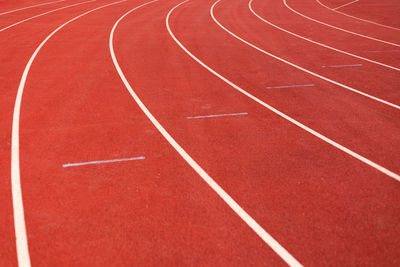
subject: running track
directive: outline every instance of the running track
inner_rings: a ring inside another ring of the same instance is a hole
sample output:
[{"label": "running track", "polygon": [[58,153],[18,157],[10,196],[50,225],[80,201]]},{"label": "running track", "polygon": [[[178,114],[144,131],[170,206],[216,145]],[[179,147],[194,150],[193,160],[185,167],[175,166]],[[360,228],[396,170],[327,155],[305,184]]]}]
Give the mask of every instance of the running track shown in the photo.
[{"label": "running track", "polygon": [[109,0],[17,1],[2,0],[0,4],[0,106],[2,115],[0,122],[0,175],[1,225],[0,266],[122,266],[161,265],[264,266],[297,265],[394,266],[400,264],[400,152],[400,74],[400,22],[396,12],[400,7],[395,0],[377,1],[361,0],[338,9],[341,13],[331,10],[352,1],[336,0],[208,0],[113,1]]}]

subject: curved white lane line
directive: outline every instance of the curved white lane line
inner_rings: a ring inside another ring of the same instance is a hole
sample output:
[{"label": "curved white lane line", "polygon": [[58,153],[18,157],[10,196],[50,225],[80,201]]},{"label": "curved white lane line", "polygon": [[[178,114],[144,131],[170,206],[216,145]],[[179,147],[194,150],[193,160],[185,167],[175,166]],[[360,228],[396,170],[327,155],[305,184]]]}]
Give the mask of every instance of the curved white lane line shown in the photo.
[{"label": "curved white lane line", "polygon": [[[320,5],[332,11],[343,15],[349,17],[365,22],[380,26],[391,29],[396,30],[400,30],[399,28],[394,27],[382,24],[372,21],[364,19],[354,16],[348,14],[337,10],[337,9],[341,7],[334,8],[331,8],[323,4],[320,0],[316,0]],[[344,6],[340,6],[342,7]]]},{"label": "curved white lane line", "polygon": [[287,8],[293,12],[307,19],[326,26],[338,30],[351,34],[368,39],[383,43],[394,46],[399,47],[400,47],[400,44],[398,44],[390,42],[375,38],[369,36],[354,32],[341,28],[323,22],[312,18],[305,15],[297,11],[292,8],[287,4],[286,0],[283,0],[284,3]]},{"label": "curved white lane line", "polygon": [[400,71],[400,68],[395,67],[376,61],[356,55],[336,48],[323,44],[305,37],[294,33],[280,27],[263,18],[254,11],[252,7],[253,0],[250,0],[249,4],[248,5],[251,12],[258,18],[262,21],[280,30],[299,38],[318,45],[332,50],[338,52],[357,58],[368,62],[376,64],[398,71]]},{"label": "curved white lane line", "polygon": [[74,4],[59,8],[33,16],[26,19],[22,20],[10,25],[5,27],[1,29],[0,28],[0,32],[4,31],[10,28],[20,24],[24,22],[28,21],[41,16],[61,10],[72,7],[83,4],[96,1],[98,0],[89,0],[91,1],[87,1]]},{"label": "curved white lane line", "polygon": [[[157,120],[151,113],[143,103],[134,91],[123,73],[119,65],[114,52],[113,43],[114,32],[119,22],[131,12],[140,7],[155,1],[151,1],[136,8],[123,15],[116,23],[113,28],[110,35],[109,44],[111,56],[118,73],[130,94],[141,109],[161,134],[179,154],[198,174],[229,206],[241,219],[245,221],[252,230],[260,237],[280,256],[291,266],[302,266],[297,260],[258,224],[249,214],[240,207],[238,203],[229,196],[199,165],[173,138]],[[189,0],[186,1],[179,4],[170,10],[166,19],[166,26],[171,35],[173,35],[169,27],[169,18],[174,9]]]},{"label": "curved white lane line", "polygon": [[215,5],[221,1],[222,0],[219,0],[215,2],[211,8],[210,13],[212,18],[216,24],[228,33],[237,39],[261,52],[289,65],[316,77],[331,83],[339,86],[343,88],[364,96],[392,107],[400,110],[400,106],[384,100],[373,96],[340,83],[335,81],[313,72],[297,65],[279,57],[268,52],[256,46],[236,35],[223,26],[214,16],[213,12]]},{"label": "curved white lane line", "polygon": [[261,105],[285,119],[320,139],[340,150],[353,157],[370,166],[394,179],[400,182],[400,175],[397,174],[381,166],[362,156],[339,144],[334,141],[299,122],[287,115],[264,102],[246,91],[223,76],[221,75],[204,63],[190,52],[187,48],[185,48],[179,40],[175,37],[170,30],[170,34],[175,41],[185,52],[202,66],[219,78],[231,86],[238,91]]},{"label": "curved white lane line", "polygon": [[19,144],[19,127],[21,104],[23,92],[29,71],[34,60],[40,50],[49,39],[58,31],[71,22],[81,17],[99,9],[112,5],[127,1],[125,0],[111,3],[92,9],[66,22],[60,26],[44,39],[40,45],[36,49],[32,55],[25,68],[21,78],[17,93],[14,109],[12,127],[11,161],[11,175],[12,197],[13,201],[14,223],[16,242],[18,265],[22,267],[29,267],[31,266],[25,225],[24,212],[21,188],[20,175]]},{"label": "curved white lane line", "polygon": [[63,2],[67,0],[60,0],[58,1],[48,2],[35,5],[26,7],[13,10],[4,12],[2,13],[0,13],[0,16],[3,15],[15,12],[22,10],[28,9],[41,6],[50,4],[54,3]]},{"label": "curved white lane line", "polygon": [[360,0],[356,0],[349,2],[334,8],[335,10],[346,6],[351,5],[359,1]]}]

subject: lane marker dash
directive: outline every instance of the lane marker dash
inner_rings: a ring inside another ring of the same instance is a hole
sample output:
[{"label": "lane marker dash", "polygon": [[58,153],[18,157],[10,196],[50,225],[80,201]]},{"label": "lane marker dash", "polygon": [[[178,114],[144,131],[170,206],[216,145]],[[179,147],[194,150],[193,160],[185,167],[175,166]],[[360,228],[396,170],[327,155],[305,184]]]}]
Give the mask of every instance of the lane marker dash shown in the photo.
[{"label": "lane marker dash", "polygon": [[323,65],[322,68],[338,68],[347,67],[351,67],[362,66],[362,64],[350,64],[346,65]]},{"label": "lane marker dash", "polygon": [[233,116],[248,115],[248,113],[232,113],[230,114],[224,114],[208,115],[199,116],[185,117],[188,119],[192,119],[205,118],[220,117],[229,116]]},{"label": "lane marker dash", "polygon": [[294,85],[278,86],[272,86],[266,87],[267,89],[280,88],[286,88],[301,87],[311,87],[316,85],[314,84],[305,84],[301,85]]},{"label": "lane marker dash", "polygon": [[107,160],[93,161],[77,163],[71,163],[63,164],[62,166],[65,168],[70,167],[87,165],[96,164],[101,164],[117,162],[128,161],[139,160],[143,160],[145,159],[144,155],[139,157],[126,158],[116,159]]}]

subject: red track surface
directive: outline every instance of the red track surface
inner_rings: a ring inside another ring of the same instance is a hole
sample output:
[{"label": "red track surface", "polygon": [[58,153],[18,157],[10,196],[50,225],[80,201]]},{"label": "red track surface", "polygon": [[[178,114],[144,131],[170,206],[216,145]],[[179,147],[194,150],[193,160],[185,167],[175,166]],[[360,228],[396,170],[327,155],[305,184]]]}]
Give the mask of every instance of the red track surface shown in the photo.
[{"label": "red track surface", "polygon": [[[110,55],[109,40],[112,28],[120,17],[145,2],[130,0],[96,10],[71,22],[51,36],[37,54],[28,74],[22,97],[19,130],[20,176],[30,262],[35,266],[208,265],[259,266],[285,266],[285,259],[273,251],[197,173],[157,130],[132,98],[118,74]],[[400,265],[400,186],[399,181],[325,142],[240,93],[194,60],[174,41],[166,27],[166,15],[179,1],[160,0],[140,8],[127,15],[116,27],[113,41],[115,54],[122,71],[137,95],[156,119],[186,152],[269,234],[301,264],[314,266],[329,265],[392,265]],[[244,90],[311,129],[398,175],[400,171],[400,110],[353,92],[282,62],[255,49],[224,31],[211,17],[210,10],[215,1],[192,0],[174,9],[168,21],[171,31],[187,50],[210,68]],[[322,47],[289,34],[263,22],[250,11],[247,0],[223,0],[215,6],[213,14],[218,22],[240,38],[272,54],[326,78],[400,106],[400,76],[398,71]],[[100,0],[67,8],[35,18],[0,33],[0,112],[0,168],[1,234],[0,266],[17,266],[23,251],[16,249],[16,236],[22,233],[15,229],[10,166],[14,105],[22,74],[30,58],[41,42],[62,24],[88,11],[113,2],[109,0]],[[333,29],[306,19],[287,9],[282,0],[253,0],[252,7],[259,16],[284,29],[338,49],[398,68],[400,64],[399,48]],[[399,31],[345,17],[312,1],[286,0],[291,7],[308,16],[341,28],[399,44]],[[357,11],[350,5],[340,11],[398,28],[400,21],[392,10],[399,7],[396,1],[387,1],[372,11],[360,0]],[[0,15],[0,29],[33,16],[83,1],[67,0]],[[4,1],[0,2],[0,13],[53,1]],[[64,168],[62,164],[126,158],[144,156],[143,160],[88,165]],[[244,112],[248,115],[192,119],[186,117]],[[321,2],[332,8],[347,2],[330,0]],[[307,87],[281,87],[312,84]]]}]

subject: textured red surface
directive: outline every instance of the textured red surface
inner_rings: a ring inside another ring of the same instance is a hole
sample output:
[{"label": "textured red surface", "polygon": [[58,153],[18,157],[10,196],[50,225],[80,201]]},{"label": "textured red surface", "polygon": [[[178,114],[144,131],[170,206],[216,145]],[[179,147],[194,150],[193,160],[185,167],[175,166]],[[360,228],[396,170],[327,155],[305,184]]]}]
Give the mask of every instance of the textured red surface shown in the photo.
[{"label": "textured red surface", "polygon": [[[284,265],[282,259],[249,228],[189,166],[157,131],[130,96],[115,70],[109,51],[109,35],[114,24],[124,13],[145,2],[133,0],[93,12],[71,23],[54,35],[40,51],[31,68],[22,100],[20,127],[21,180],[30,257],[33,266],[210,265],[215,266]],[[121,68],[135,91],[155,117],[200,166],[268,232],[303,265],[399,265],[400,188],[399,182],[320,140],[249,99],[212,74],[187,55],[171,38],[165,26],[166,15],[179,1],[161,0],[135,11],[122,20],[115,32],[114,47]],[[171,29],[184,46],[206,64],[225,77],[257,97],[302,123],[350,149],[396,173],[400,173],[399,160],[400,134],[399,111],[312,76],[259,52],[229,35],[212,20],[209,10],[214,1],[192,1],[180,6],[170,17]],[[247,0],[222,1],[215,8],[215,17],[224,26],[242,38],[275,55],[328,78],[400,105],[398,72],[326,49],[287,34],[264,23],[250,12]],[[0,250],[1,266],[17,265],[10,180],[11,128],[14,103],[20,78],[28,60],[41,41],[60,25],[76,16],[110,1],[101,0],[45,15],[0,33],[0,81],[2,96],[0,100],[0,177],[0,219]],[[280,0],[254,1],[253,8],[262,17],[286,29],[340,49],[397,67],[400,63],[399,52],[373,53],[367,51],[397,49],[391,46],[338,31],[305,19],[288,10]],[[307,15],[334,25],[393,42],[400,42],[400,36],[396,31],[364,23],[333,13],[312,0],[288,0],[289,5]],[[0,29],[22,19],[81,1],[65,1],[0,16]],[[61,164],[130,157],[145,156],[145,160],[62,168]],[[46,1],[0,1],[0,12],[40,3]],[[191,116],[233,113],[248,112],[243,116],[187,120]],[[314,83],[314,87],[266,88],[266,87]],[[353,68],[325,68],[321,66],[363,64]],[[379,11],[382,17],[392,17],[394,27],[400,22],[388,12]],[[344,4],[330,1],[329,6]]]}]

